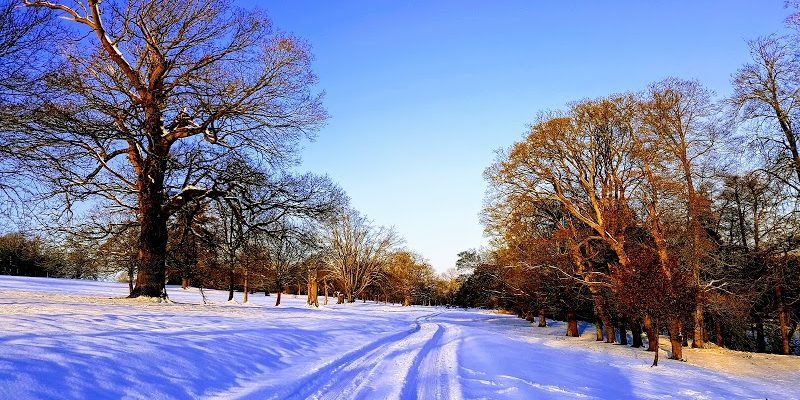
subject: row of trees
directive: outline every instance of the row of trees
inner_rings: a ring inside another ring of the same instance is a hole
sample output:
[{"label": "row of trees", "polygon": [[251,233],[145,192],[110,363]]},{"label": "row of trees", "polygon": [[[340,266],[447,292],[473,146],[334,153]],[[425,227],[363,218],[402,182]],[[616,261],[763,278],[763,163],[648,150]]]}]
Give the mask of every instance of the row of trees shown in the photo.
[{"label": "row of trees", "polygon": [[[355,210],[339,209],[323,222],[303,225],[264,225],[271,230],[263,229],[249,221],[238,222],[235,210],[221,204],[199,205],[195,208],[183,210],[169,225],[170,239],[167,246],[166,281],[171,284],[228,290],[229,300],[233,300],[235,292],[243,291],[245,303],[253,292],[277,293],[276,305],[280,305],[283,292],[306,293],[309,297],[308,304],[318,305],[318,295],[324,296],[326,305],[330,296],[338,297],[338,302],[354,302],[357,298],[404,304],[447,304],[458,281],[438,276],[430,265],[418,255],[400,247],[401,241],[393,230],[375,226]],[[137,226],[133,223],[109,234],[98,234],[92,231],[71,232],[64,241],[56,242],[17,233],[0,236],[0,274],[10,275],[92,279],[114,279],[129,282],[129,290],[133,292],[138,263],[136,243]]]},{"label": "row of trees", "polygon": [[48,240],[67,250],[79,245],[93,273],[59,274],[48,260],[33,269],[22,268],[23,262],[12,261],[3,273],[93,277],[121,274],[130,282],[130,295],[166,298],[165,281],[172,280],[205,287],[228,288],[231,300],[235,290],[285,291],[290,287],[339,291],[343,302],[366,296],[407,303],[440,303],[444,286],[421,258],[399,248],[400,240],[393,230],[377,227],[348,207],[345,195],[326,177],[294,174],[299,143],[314,136],[327,118],[311,67],[312,56],[304,40],[275,30],[262,11],[235,7],[223,0],[103,1],[0,0],[0,187],[9,203],[35,219],[32,225],[55,229]]},{"label": "row of trees", "polygon": [[64,246],[54,246],[40,238],[28,237],[19,233],[13,233],[0,236],[0,274],[7,275],[46,277],[57,277],[81,279],[96,279],[101,275],[95,260],[87,250],[91,250],[72,240],[67,241]]},{"label": "row of trees", "polygon": [[577,317],[597,321],[599,340],[627,342],[626,329],[632,329],[635,346],[640,346],[639,334],[644,330],[654,351],[662,327],[670,334],[671,358],[682,359],[682,348],[689,339],[693,347],[705,347],[708,341],[733,348],[789,354],[799,347],[791,342],[800,319],[800,253],[798,248],[800,171],[796,126],[800,126],[800,50],[794,37],[771,36],[751,42],[752,63],[745,65],[732,77],[733,95],[715,102],[711,92],[696,81],[671,78],[650,85],[646,90],[573,103],[564,111],[541,113],[524,139],[502,153],[485,174],[491,188],[482,219],[492,239],[492,251],[484,256],[467,281],[487,295],[471,300],[514,309],[522,315],[545,314],[569,320],[569,335],[577,336]]}]

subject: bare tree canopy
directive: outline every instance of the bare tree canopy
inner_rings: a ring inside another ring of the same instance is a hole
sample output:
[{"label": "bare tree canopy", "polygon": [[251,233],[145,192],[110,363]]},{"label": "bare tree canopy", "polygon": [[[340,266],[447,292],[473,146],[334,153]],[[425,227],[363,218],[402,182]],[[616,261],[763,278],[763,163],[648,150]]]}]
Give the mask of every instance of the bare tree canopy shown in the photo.
[{"label": "bare tree canopy", "polygon": [[751,140],[762,152],[768,161],[767,170],[787,185],[800,192],[800,152],[798,148],[798,127],[800,115],[800,66],[798,62],[798,49],[793,38],[770,36],[750,42],[752,62],[743,66],[733,77],[733,96],[729,99],[738,121],[750,123]]},{"label": "bare tree canopy", "polygon": [[275,173],[294,162],[298,141],[313,135],[326,118],[319,95],[311,91],[316,79],[310,68],[311,55],[307,44],[293,36],[276,33],[264,13],[236,8],[222,0],[116,1],[81,1],[59,2],[25,0],[26,7],[51,10],[61,17],[59,23],[71,32],[70,38],[61,41],[51,54],[60,64],[47,74],[38,93],[18,97],[12,106],[21,119],[12,129],[17,134],[12,138],[23,175],[40,183],[45,198],[60,198],[68,211],[85,201],[103,200],[111,207],[135,212],[140,228],[138,277],[132,296],[164,296],[164,263],[167,239],[167,219],[189,202],[222,196],[237,185],[219,167],[239,163],[266,174]]},{"label": "bare tree canopy", "polygon": [[326,241],[328,245],[325,254],[326,263],[331,277],[337,282],[349,302],[355,301],[355,297],[359,295],[372,283],[381,277],[387,259],[394,247],[400,243],[400,239],[393,229],[372,226],[369,220],[354,210],[345,210],[339,217],[328,226]]},{"label": "bare tree canopy", "polygon": [[18,0],[0,0],[0,193],[3,212],[17,212],[21,211],[17,206],[23,204],[17,200],[26,192],[21,185],[14,185],[16,178],[16,166],[13,160],[14,150],[7,139],[11,136],[12,127],[19,119],[14,104],[24,100],[35,86],[45,66],[49,64],[46,55],[46,51],[58,37],[58,32],[49,25],[52,20],[49,11],[23,8]]},{"label": "bare tree canopy", "polygon": [[40,66],[42,62],[42,52],[51,44],[56,31],[48,25],[52,22],[51,14],[45,10],[39,10],[22,8],[17,0],[1,0],[0,5],[0,101],[9,100],[20,92],[25,90],[30,81],[32,67]]}]

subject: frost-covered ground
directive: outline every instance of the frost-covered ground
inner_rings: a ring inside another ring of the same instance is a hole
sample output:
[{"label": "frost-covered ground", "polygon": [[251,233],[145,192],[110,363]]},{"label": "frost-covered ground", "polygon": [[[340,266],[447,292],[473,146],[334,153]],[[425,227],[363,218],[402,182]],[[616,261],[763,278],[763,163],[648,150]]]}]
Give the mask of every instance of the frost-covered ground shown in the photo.
[{"label": "frost-covered ground", "polygon": [[578,339],[562,337],[564,329],[561,324],[538,329],[515,317],[486,312],[427,307],[363,304],[307,308],[302,297],[284,296],[284,305],[274,308],[274,296],[252,295],[250,305],[225,303],[226,293],[207,291],[213,304],[203,305],[198,291],[169,287],[172,305],[125,299],[126,284],[34,278],[0,277],[0,399],[65,399],[134,398],[159,399],[212,398],[284,399],[291,398],[438,399],[652,398],[741,398],[800,399],[800,358],[749,354],[720,350],[686,351],[687,363],[663,360],[660,367],[650,368],[651,352],[592,342],[590,328]]}]

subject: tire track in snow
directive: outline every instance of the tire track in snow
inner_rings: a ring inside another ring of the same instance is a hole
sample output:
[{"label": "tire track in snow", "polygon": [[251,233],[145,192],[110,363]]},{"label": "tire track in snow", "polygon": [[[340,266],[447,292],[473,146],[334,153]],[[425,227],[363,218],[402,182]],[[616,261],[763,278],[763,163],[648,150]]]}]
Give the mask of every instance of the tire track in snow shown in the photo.
[{"label": "tire track in snow", "polygon": [[418,363],[410,373],[415,375],[407,381],[402,398],[407,399],[415,398],[424,400],[435,399],[457,400],[463,399],[458,374],[458,344],[461,339],[461,330],[453,325],[445,323],[439,323],[440,330],[435,344],[431,345],[427,350],[422,352]]},{"label": "tire track in snow", "polygon": [[[390,335],[348,353],[328,363],[300,380],[293,391],[274,394],[271,398],[276,399],[293,398],[302,399],[311,398],[318,399],[357,398],[359,394],[375,398],[376,396],[382,398],[391,397],[388,392],[378,396],[375,392],[376,382],[370,380],[378,372],[388,372],[379,370],[378,365],[403,355],[399,353],[418,351],[413,343],[420,339],[419,333],[429,326],[422,324],[442,313],[438,312],[420,317],[415,320],[413,328]],[[430,341],[425,331],[421,337],[426,343]],[[396,363],[395,368],[401,367],[403,363]],[[395,387],[397,382],[391,382]],[[389,371],[393,370],[390,364]],[[378,376],[382,378],[387,376]]]},{"label": "tire track in snow", "polygon": [[401,393],[400,398],[405,399],[409,399],[416,398],[418,385],[420,380],[419,377],[421,375],[420,367],[423,361],[440,342],[444,329],[441,324],[436,324],[436,331],[430,339],[426,342],[424,344],[414,358],[410,367],[409,367]]}]

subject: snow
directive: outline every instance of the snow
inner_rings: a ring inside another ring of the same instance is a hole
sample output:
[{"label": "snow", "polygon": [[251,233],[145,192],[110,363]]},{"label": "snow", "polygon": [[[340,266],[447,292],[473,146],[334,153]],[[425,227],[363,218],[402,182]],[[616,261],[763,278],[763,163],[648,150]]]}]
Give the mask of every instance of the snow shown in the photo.
[{"label": "snow", "polygon": [[168,288],[171,304],[125,299],[127,285],[116,283],[2,276],[0,280],[0,399],[83,399],[88,398],[173,399],[196,398],[223,399],[560,399],[679,398],[694,399],[741,398],[799,399],[800,357],[756,355],[719,349],[684,351],[689,363],[667,360],[664,353],[659,367],[651,368],[652,352],[594,342],[592,328],[584,324],[582,338],[565,338],[563,322],[541,329],[512,316],[485,311],[375,304],[371,303],[306,307],[305,296],[283,295],[281,307],[274,307],[274,295],[250,294],[248,304],[227,303],[227,292],[205,291],[212,304],[204,305],[197,289]]}]

